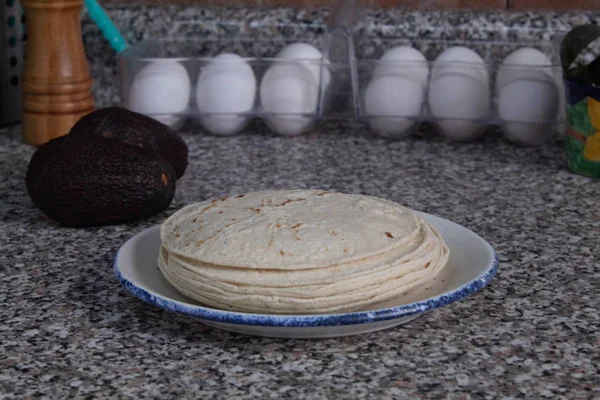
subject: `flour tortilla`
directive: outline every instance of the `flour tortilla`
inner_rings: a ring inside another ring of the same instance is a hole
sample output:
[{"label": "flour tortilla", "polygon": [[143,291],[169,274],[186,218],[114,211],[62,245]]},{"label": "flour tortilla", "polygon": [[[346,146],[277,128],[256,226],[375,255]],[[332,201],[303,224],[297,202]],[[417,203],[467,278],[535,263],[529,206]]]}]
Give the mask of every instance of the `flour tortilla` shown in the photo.
[{"label": "flour tortilla", "polygon": [[288,190],[255,192],[227,197],[184,207],[166,220],[161,229],[162,244],[168,252],[208,264],[249,268],[288,270],[323,267],[351,262],[386,252],[410,242],[420,231],[419,219],[414,213],[399,204],[369,196],[335,193],[316,190]]},{"label": "flour tortilla", "polygon": [[169,267],[173,269],[186,269],[202,278],[209,280],[248,286],[273,287],[287,287],[308,286],[339,282],[344,279],[352,277],[361,277],[381,270],[393,268],[414,258],[430,252],[435,240],[434,234],[429,226],[422,222],[419,234],[411,241],[398,248],[376,256],[368,257],[359,261],[340,264],[322,268],[287,270],[245,268],[221,266],[199,262],[174,254],[169,254],[164,247],[160,250],[168,259]]},{"label": "flour tortilla", "polygon": [[[318,283],[308,284],[294,280],[285,281],[285,286],[268,286],[245,283],[232,283],[216,279],[207,278],[195,270],[191,270],[173,262],[172,258],[163,256],[159,261],[161,268],[171,270],[173,277],[177,276],[180,281],[193,283],[199,290],[217,293],[225,292],[232,294],[271,296],[306,298],[325,297],[360,289],[368,285],[377,284],[385,282],[403,275],[423,269],[433,258],[433,254],[429,252],[415,257],[406,262],[383,265],[348,276],[334,273],[325,280]],[[313,271],[302,271],[309,276]],[[241,270],[239,276],[245,276]]]},{"label": "flour tortilla", "polygon": [[232,296],[238,296],[242,299],[246,296],[255,296],[305,299],[326,298],[340,294],[345,294],[361,290],[368,286],[379,285],[402,276],[425,269],[428,264],[435,261],[435,255],[429,254],[398,266],[394,268],[380,269],[368,275],[353,277],[330,283],[299,286],[277,287],[268,287],[234,284],[204,278],[185,269],[170,268],[163,262],[160,269],[170,269],[173,278],[184,284],[190,284],[204,293],[225,294]]},{"label": "flour tortilla", "polygon": [[431,261],[421,269],[404,274],[398,278],[365,287],[361,289],[326,297],[318,297],[305,299],[275,296],[248,295],[244,296],[204,289],[199,291],[196,282],[178,277],[175,271],[163,271],[167,280],[185,295],[207,305],[223,309],[256,313],[289,314],[317,314],[337,312],[355,311],[368,307],[368,305],[388,300],[416,287],[425,284],[435,277],[448,261],[448,248],[440,241],[437,252]]},{"label": "flour tortilla", "polygon": [[371,197],[310,190],[257,192],[200,203],[183,208],[165,221],[161,230],[162,247],[158,259],[159,268],[166,279],[181,293],[206,305],[223,309],[245,312],[280,314],[311,314],[356,311],[387,300],[430,281],[447,263],[449,250],[438,232],[412,211],[395,203]]}]

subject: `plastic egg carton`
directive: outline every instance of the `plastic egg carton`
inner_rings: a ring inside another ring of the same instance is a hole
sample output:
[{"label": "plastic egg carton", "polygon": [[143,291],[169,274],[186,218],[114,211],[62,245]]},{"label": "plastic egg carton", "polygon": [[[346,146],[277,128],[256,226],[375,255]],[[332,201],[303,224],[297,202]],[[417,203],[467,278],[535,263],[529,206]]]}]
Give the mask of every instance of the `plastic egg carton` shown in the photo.
[{"label": "plastic egg carton", "polygon": [[[352,97],[351,85],[341,85],[334,81],[351,74],[349,64],[336,64],[324,62],[320,52],[323,48],[323,38],[273,41],[237,38],[216,38],[212,39],[178,39],[143,41],[130,47],[119,55],[122,107],[148,115],[178,130],[188,120],[199,122],[207,132],[217,135],[231,135],[241,132],[250,120],[260,118],[276,133],[284,135],[298,135],[311,129],[316,121],[332,113],[330,87],[347,87],[334,95],[338,98],[345,90],[349,101]],[[347,104],[342,112],[351,112],[353,108]],[[285,50],[293,54],[289,57],[280,51]]]},{"label": "plastic egg carton", "polygon": [[[351,63],[356,71],[356,112],[358,119],[365,122],[375,133],[395,140],[409,136],[424,122],[434,123],[441,135],[451,140],[466,141],[481,136],[490,125],[498,125],[509,140],[524,145],[539,145],[554,134],[564,122],[565,106],[562,72],[553,43],[504,43],[395,39],[388,40],[374,39],[378,42],[375,46],[368,37],[355,42],[355,58]],[[424,59],[418,61],[410,60],[412,51],[406,49],[416,49]],[[385,54],[389,56],[406,59],[386,59]]]},{"label": "plastic egg carton", "polygon": [[[451,140],[465,141],[479,137],[489,125],[500,125],[508,140],[527,145],[540,144],[553,135],[564,121],[565,104],[561,70],[554,43],[502,43],[483,41],[448,41],[370,37],[353,34],[349,21],[337,21],[334,12],[334,22],[322,37],[287,40],[259,40],[251,38],[223,38],[143,41],[122,52],[119,57],[122,106],[155,118],[177,129],[186,121],[197,121],[212,135],[229,135],[241,132],[250,120],[260,118],[273,131],[282,135],[299,135],[313,128],[316,122],[327,119],[352,120],[363,123],[376,134],[391,139],[407,138],[424,122],[433,123],[442,135]],[[304,43],[320,50],[320,59],[306,49],[293,54],[294,43]],[[382,58],[391,49],[401,57]],[[524,52],[512,53],[523,48],[536,48]]]}]

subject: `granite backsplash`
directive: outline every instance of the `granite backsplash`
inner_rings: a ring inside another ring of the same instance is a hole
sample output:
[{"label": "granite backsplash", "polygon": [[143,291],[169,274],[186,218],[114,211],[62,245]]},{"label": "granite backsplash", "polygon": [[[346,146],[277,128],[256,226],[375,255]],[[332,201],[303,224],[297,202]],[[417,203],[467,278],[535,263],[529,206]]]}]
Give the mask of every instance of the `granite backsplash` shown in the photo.
[{"label": "granite backsplash", "polygon": [[[600,24],[600,11],[588,12],[535,12],[471,11],[421,11],[401,9],[380,9],[366,12],[356,30],[356,37],[372,37],[376,43],[392,38],[427,39],[458,43],[475,40],[488,42],[498,46],[541,41],[555,42],[573,26],[586,23]],[[147,38],[240,36],[264,39],[299,38],[313,38],[324,33],[330,10],[323,8],[245,8],[165,6],[113,6],[107,8],[107,12],[130,44]],[[118,74],[116,56],[103,38],[92,20],[84,13],[82,27],[85,47],[94,80],[94,94],[98,107],[119,104],[119,85],[115,78]]]}]

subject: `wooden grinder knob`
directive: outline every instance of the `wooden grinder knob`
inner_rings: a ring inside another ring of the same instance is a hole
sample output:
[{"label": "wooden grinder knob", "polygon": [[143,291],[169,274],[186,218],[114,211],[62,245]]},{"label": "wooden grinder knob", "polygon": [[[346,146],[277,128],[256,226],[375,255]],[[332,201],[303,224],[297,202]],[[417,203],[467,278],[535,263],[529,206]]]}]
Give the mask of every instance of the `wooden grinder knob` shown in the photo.
[{"label": "wooden grinder knob", "polygon": [[28,38],[22,88],[23,96],[22,131],[24,142],[34,145],[40,145],[56,137],[66,134],[77,120],[94,109],[94,102],[91,91],[92,83],[83,44],[80,22],[80,14],[84,0],[21,0],[27,19],[27,34]]}]

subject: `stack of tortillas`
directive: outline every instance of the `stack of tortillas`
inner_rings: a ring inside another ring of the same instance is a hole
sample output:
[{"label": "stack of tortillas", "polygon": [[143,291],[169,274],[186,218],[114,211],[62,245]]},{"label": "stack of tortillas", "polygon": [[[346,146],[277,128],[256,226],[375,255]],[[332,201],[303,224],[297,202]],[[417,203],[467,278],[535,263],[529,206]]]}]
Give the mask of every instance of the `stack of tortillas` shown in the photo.
[{"label": "stack of tortillas", "polygon": [[181,293],[206,305],[220,309],[265,314],[310,314],[355,311],[397,296],[432,279],[448,261],[448,248],[437,232],[414,212],[396,203],[373,197],[312,190],[264,191],[237,195],[190,205],[181,209],[166,220],[161,229],[162,246],[158,262],[163,275]]}]

